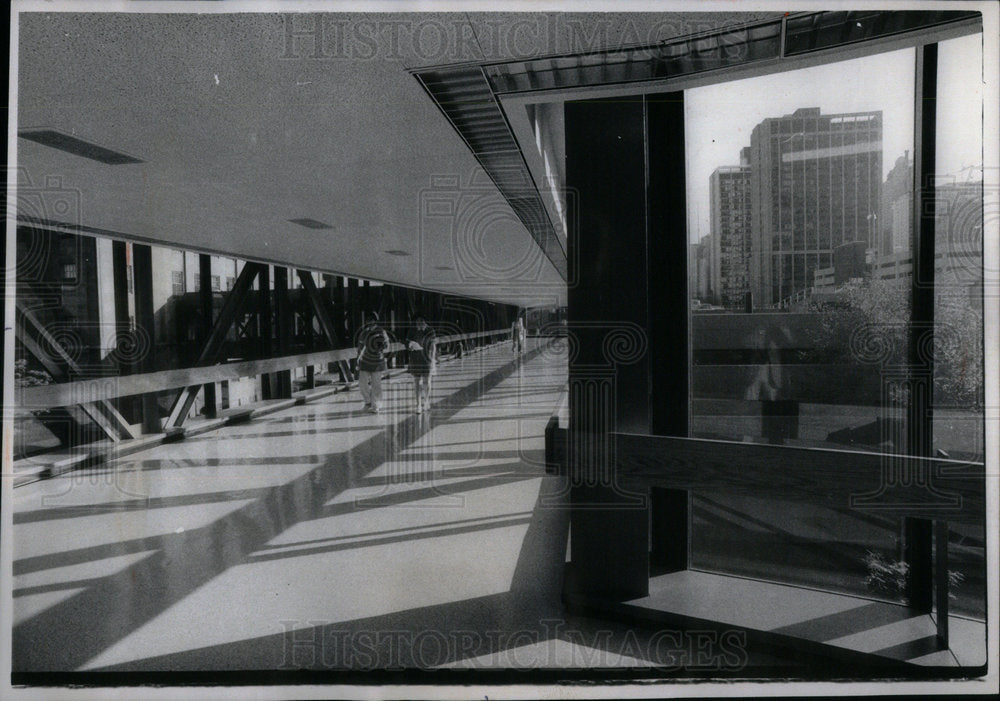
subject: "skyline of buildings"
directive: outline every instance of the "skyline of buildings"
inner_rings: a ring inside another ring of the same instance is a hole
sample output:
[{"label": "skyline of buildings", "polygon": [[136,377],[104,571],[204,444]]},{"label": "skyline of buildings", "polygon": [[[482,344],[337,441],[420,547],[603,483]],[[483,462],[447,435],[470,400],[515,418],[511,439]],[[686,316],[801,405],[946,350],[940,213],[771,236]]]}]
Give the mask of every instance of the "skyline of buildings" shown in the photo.
[{"label": "skyline of buildings", "polygon": [[[894,165],[882,179],[882,115],[880,111],[822,114],[819,107],[806,107],[782,116],[764,119],[753,128],[749,145],[739,151],[739,164],[718,166],[709,177],[710,233],[692,246],[693,294],[704,304],[717,305],[731,311],[774,308],[803,300],[818,289],[829,290],[864,271],[879,277],[891,267],[896,280],[908,265],[912,250],[913,164],[909,149],[895,158]],[[971,189],[965,187],[941,198],[946,211],[939,211],[939,248],[947,258],[981,254],[981,243],[970,241],[982,228],[969,223],[970,212],[981,212],[969,203]],[[953,221],[959,199],[963,203],[962,222]],[[951,241],[958,234],[964,239],[959,244]]]}]

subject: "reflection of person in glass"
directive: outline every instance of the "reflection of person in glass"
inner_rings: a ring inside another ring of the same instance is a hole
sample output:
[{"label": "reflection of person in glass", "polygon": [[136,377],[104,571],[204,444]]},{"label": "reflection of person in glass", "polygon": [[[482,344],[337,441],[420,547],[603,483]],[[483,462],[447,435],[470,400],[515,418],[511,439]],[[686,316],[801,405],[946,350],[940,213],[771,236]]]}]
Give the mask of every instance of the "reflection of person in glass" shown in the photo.
[{"label": "reflection of person in glass", "polygon": [[512,332],[512,350],[516,355],[524,352],[525,329],[521,318],[519,315],[512,325],[511,333]]},{"label": "reflection of person in glass", "polygon": [[781,349],[789,345],[790,335],[787,329],[774,325],[756,329],[753,346],[754,354],[752,362],[756,369],[745,393],[745,399],[760,402],[761,420],[761,435],[768,443],[783,444],[785,439],[797,437],[799,408],[796,400],[789,399],[786,377],[782,367]]},{"label": "reflection of person in glass", "polygon": [[782,385],[782,369],[780,357],[780,346],[781,332],[774,326],[757,328],[754,335],[752,363],[756,370],[745,393],[745,399],[755,401],[773,401],[779,399]]},{"label": "reflection of person in glass", "polygon": [[417,317],[416,322],[416,328],[412,331],[408,340],[408,347],[410,351],[408,368],[414,379],[414,386],[416,398],[416,413],[421,414],[429,405],[431,378],[435,370],[437,345],[435,332],[422,317]]}]

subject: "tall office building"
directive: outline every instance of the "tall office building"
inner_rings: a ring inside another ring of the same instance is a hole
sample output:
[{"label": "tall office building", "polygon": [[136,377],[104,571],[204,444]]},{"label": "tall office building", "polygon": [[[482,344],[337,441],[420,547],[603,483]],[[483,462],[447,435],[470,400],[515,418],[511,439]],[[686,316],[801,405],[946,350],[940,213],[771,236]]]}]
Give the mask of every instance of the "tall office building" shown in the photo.
[{"label": "tall office building", "polygon": [[710,177],[711,215],[711,231],[716,249],[718,280],[716,288],[720,304],[729,309],[739,310],[744,307],[746,294],[750,291],[751,215],[749,147],[741,150],[741,163],[737,166],[723,166],[715,170]]},{"label": "tall office building", "polygon": [[712,234],[708,234],[702,238],[696,246],[694,273],[697,281],[696,288],[698,299],[705,303],[712,304],[718,303],[718,288],[719,284],[717,242],[718,237]]},{"label": "tall office building", "polygon": [[909,252],[912,246],[912,214],[913,164],[908,151],[904,155],[897,158],[893,167],[887,175],[882,187],[882,204],[879,225],[880,240],[876,247],[879,255],[888,255],[899,252]]},{"label": "tall office building", "polygon": [[815,269],[831,266],[833,249],[845,243],[864,241],[869,249],[877,244],[879,210],[881,206],[882,143],[882,112],[821,115],[820,108],[803,108],[783,117],[766,119],[753,129],[749,156],[752,210],[750,275],[755,305],[766,306],[778,303],[808,289],[813,283]]}]

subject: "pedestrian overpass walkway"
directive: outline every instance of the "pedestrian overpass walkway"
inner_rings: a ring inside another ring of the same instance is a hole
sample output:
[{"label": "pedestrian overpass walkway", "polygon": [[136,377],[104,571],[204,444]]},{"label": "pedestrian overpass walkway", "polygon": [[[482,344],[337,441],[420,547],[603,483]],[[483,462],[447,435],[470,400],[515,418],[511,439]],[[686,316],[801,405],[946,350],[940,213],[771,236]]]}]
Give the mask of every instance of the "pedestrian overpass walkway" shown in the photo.
[{"label": "pedestrian overpass walkway", "polygon": [[[701,625],[709,613],[674,615],[650,626],[647,608],[665,609],[654,597],[621,605],[610,616],[584,607],[568,612],[563,601],[565,568],[570,547],[568,489],[564,476],[545,472],[545,432],[554,414],[566,420],[567,344],[531,338],[524,354],[516,357],[506,342],[440,364],[433,386],[431,411],[417,415],[411,375],[397,371],[385,384],[382,413],[366,413],[358,391],[325,393],[310,401],[207,430],[17,488],[13,493],[13,679],[28,684],[53,678],[86,681],[102,674],[199,674],[313,672],[356,675],[378,670],[567,670],[649,667],[691,675],[754,669],[794,675],[799,665],[816,663],[807,650],[795,655],[740,632],[756,628],[741,619],[723,630]],[[836,659],[820,654],[831,674],[856,658]],[[673,592],[668,604],[689,601],[691,594]],[[810,607],[802,606],[795,619],[811,620]],[[699,585],[691,591],[710,594],[711,586]]]},{"label": "pedestrian overpass walkway", "polygon": [[342,393],[73,472],[18,488],[14,493],[13,673],[54,671],[263,670],[471,667],[476,668],[576,668],[682,664],[683,645],[666,644],[628,626],[564,616],[560,598],[568,528],[563,481],[544,470],[544,428],[566,392],[566,363],[559,344],[533,338],[520,358],[505,343],[440,365],[433,387],[431,412],[417,416],[410,375],[400,374],[386,383],[383,413],[365,413],[358,392]]}]

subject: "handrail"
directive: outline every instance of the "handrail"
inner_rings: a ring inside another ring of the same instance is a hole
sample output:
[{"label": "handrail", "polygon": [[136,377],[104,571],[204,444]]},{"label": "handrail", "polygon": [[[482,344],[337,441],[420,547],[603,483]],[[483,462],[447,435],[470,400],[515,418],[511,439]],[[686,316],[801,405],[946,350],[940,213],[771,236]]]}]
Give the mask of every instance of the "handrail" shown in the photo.
[{"label": "handrail", "polygon": [[[949,614],[948,533],[951,523],[983,525],[985,518],[985,465],[980,462],[881,454],[852,451],[609,432],[610,470],[599,471],[599,485],[582,484],[578,486],[612,486],[629,491],[673,491],[682,496],[675,500],[672,518],[680,536],[654,547],[664,562],[690,562],[690,496],[697,493],[780,500],[886,516],[904,517],[913,526],[906,552],[913,563],[908,588],[911,605],[926,611],[936,610],[937,640],[946,649],[949,643]],[[553,418],[546,429],[546,472],[568,475],[570,486],[577,486],[580,478],[593,477],[575,470],[572,446],[577,440]],[[631,561],[623,566],[641,566]]]},{"label": "handrail", "polygon": [[438,343],[448,343],[463,340],[469,340],[487,336],[497,335],[506,333],[510,333],[510,329],[500,329],[491,331],[475,332],[464,334],[455,334],[444,336],[437,336],[436,339]]},{"label": "handrail", "polygon": [[611,434],[615,447],[613,466],[619,482],[708,493],[768,498],[885,514],[982,524],[985,516],[985,467],[981,462],[882,454],[858,451],[756,444],[730,441],[616,433]]},{"label": "handrail", "polygon": [[[258,375],[312,365],[353,359],[358,356],[355,347],[270,358],[159,371],[132,375],[109,375],[56,384],[26,387],[19,390],[19,406],[35,409],[64,406],[174,389]],[[453,342],[509,333],[509,328],[491,331],[477,332],[437,337],[438,342]],[[386,352],[393,353],[405,350],[406,346],[400,343],[391,343]]]}]

